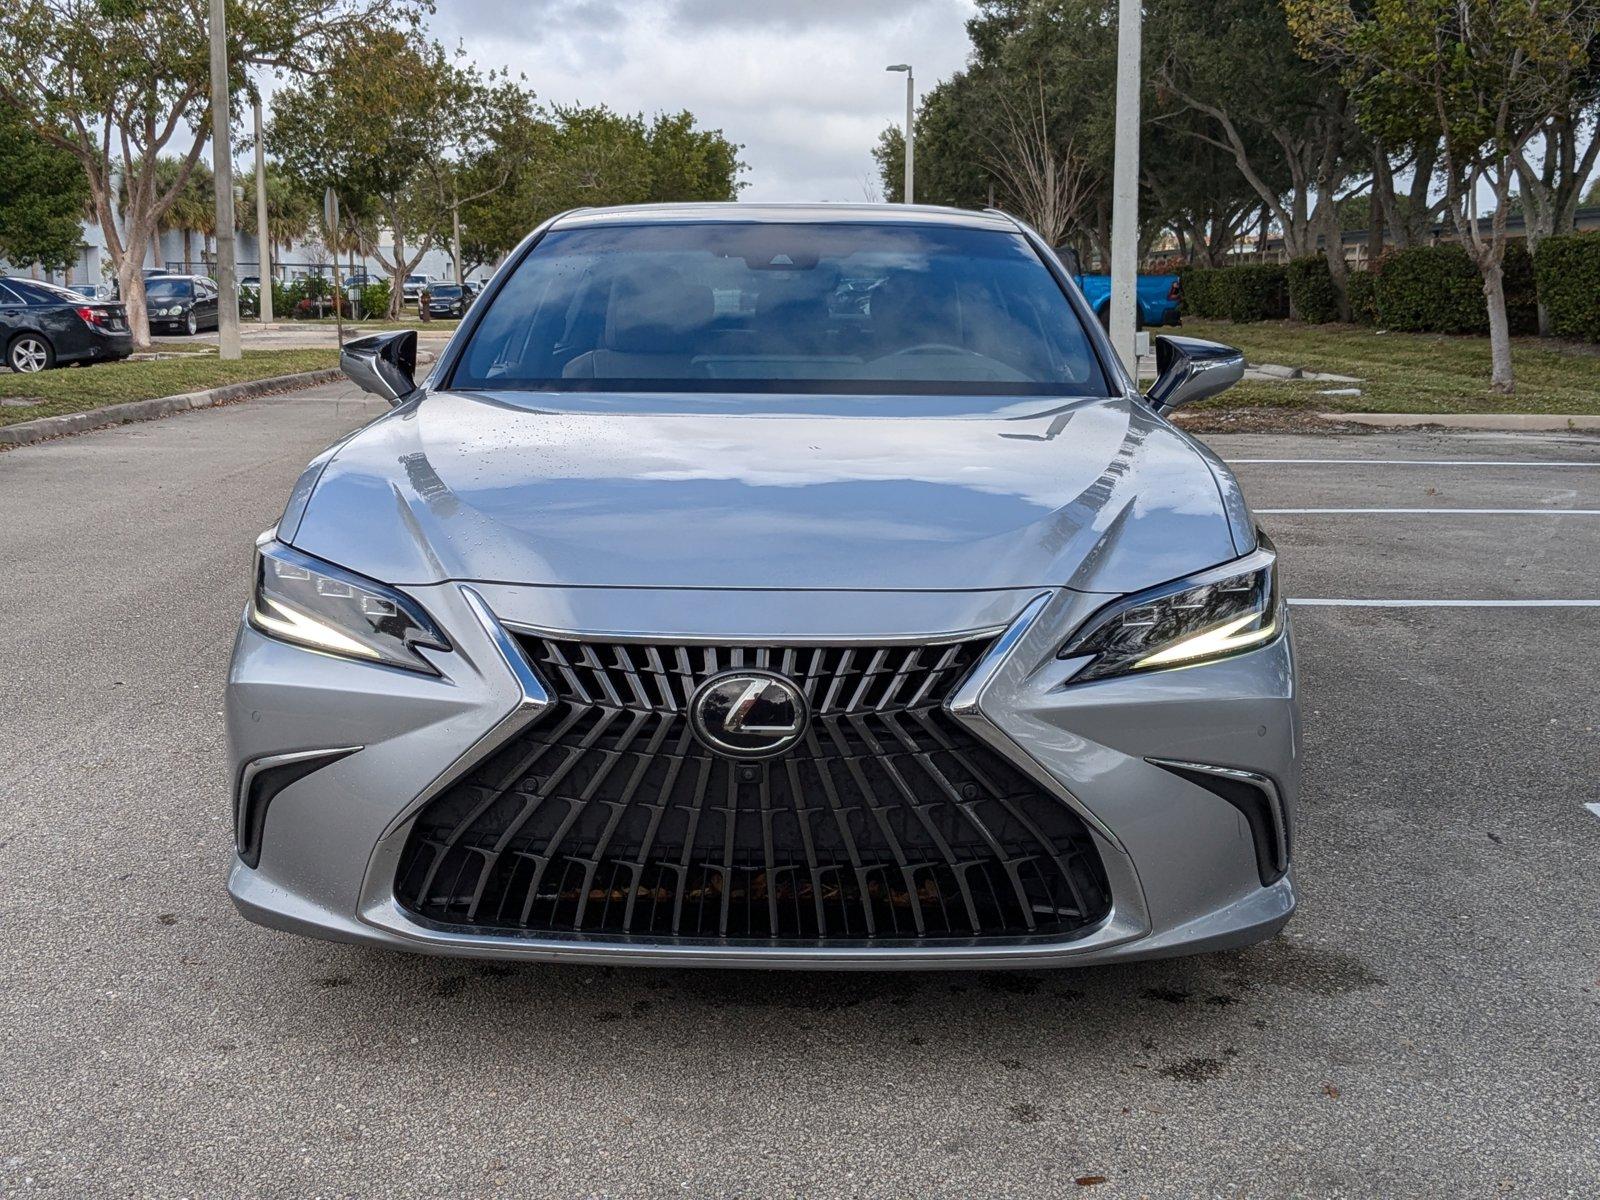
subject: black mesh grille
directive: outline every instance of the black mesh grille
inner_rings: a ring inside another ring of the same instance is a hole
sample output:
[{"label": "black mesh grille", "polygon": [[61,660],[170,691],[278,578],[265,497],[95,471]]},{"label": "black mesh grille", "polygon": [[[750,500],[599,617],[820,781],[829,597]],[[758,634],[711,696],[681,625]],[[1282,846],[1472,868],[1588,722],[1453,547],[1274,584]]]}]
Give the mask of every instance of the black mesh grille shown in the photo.
[{"label": "black mesh grille", "polygon": [[[750,940],[800,943],[1068,936],[1099,921],[1110,907],[1103,866],[1079,817],[951,718],[942,705],[989,646],[989,639],[910,647],[755,647],[605,644],[528,637],[521,643],[556,701],[541,719],[424,807],[413,826],[397,875],[397,897],[409,911],[436,922],[512,932],[602,938]],[[780,757],[748,763],[712,754],[692,734],[685,711],[699,683],[738,667],[782,673],[803,689],[813,714],[804,740]]]}]

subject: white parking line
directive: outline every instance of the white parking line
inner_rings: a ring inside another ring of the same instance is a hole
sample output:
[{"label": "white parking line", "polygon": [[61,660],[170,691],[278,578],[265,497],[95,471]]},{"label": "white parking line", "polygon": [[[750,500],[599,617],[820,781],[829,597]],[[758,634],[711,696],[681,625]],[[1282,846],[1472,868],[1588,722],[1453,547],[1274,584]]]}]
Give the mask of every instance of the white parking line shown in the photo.
[{"label": "white parking line", "polygon": [[1405,608],[1430,607],[1495,608],[1600,608],[1600,599],[1347,599],[1290,597],[1286,602],[1293,606],[1330,607],[1382,607]]},{"label": "white parking line", "polygon": [[1538,461],[1524,462],[1504,460],[1406,460],[1372,459],[1241,458],[1225,460],[1232,464],[1341,465],[1452,466],[1513,467],[1582,467],[1600,470],[1600,462],[1576,461]]},{"label": "white parking line", "polygon": [[1281,515],[1363,515],[1531,515],[1586,516],[1600,516],[1600,509],[1567,509],[1547,508],[1521,509],[1499,508],[1427,508],[1329,507],[1325,508],[1261,508],[1253,510],[1258,514]]},{"label": "white parking line", "polygon": [[1588,802],[1583,806],[1597,817],[1600,817],[1600,803],[1592,802]]}]

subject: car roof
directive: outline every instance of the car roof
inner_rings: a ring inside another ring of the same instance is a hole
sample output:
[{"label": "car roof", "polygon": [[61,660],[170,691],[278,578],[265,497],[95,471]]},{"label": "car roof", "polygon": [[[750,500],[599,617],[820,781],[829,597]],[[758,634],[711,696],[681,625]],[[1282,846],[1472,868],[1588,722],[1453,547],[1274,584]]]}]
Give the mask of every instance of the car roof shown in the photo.
[{"label": "car roof", "polygon": [[855,203],[766,203],[726,202],[722,203],[678,203],[599,207],[572,210],[558,217],[552,227],[563,229],[610,225],[736,223],[809,223],[918,225],[932,225],[987,229],[1016,233],[1020,227],[1014,218],[997,210],[980,211],[941,206]]}]

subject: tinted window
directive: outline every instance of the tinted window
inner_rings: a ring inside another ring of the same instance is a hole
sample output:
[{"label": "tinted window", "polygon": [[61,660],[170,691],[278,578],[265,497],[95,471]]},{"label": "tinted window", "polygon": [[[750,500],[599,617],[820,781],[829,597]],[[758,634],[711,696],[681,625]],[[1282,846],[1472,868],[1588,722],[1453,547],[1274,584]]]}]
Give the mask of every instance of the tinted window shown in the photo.
[{"label": "tinted window", "polygon": [[1107,389],[1082,326],[1053,277],[1020,235],[994,230],[931,226],[721,223],[601,227],[554,232],[541,240],[491,301],[451,379],[451,387],[592,390],[903,392],[1104,395]]},{"label": "tinted window", "polygon": [[78,304],[82,297],[66,289],[51,284],[28,280],[14,280],[7,280],[11,290],[17,294],[23,303],[42,305],[56,305],[66,303]]},{"label": "tinted window", "polygon": [[430,289],[430,293],[434,298],[447,299],[460,297],[462,289],[454,285],[433,285]]},{"label": "tinted window", "polygon": [[146,297],[151,300],[181,300],[193,298],[193,285],[190,281],[182,279],[152,279],[146,281]]}]

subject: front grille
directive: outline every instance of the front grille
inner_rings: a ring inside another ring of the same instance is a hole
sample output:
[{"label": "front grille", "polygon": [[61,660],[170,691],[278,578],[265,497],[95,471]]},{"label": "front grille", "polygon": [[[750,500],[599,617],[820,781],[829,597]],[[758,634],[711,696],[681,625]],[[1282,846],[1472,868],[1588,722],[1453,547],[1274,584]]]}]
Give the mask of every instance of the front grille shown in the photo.
[{"label": "front grille", "polygon": [[[491,931],[610,940],[747,940],[788,944],[1070,937],[1103,919],[1111,903],[1103,865],[1079,816],[952,718],[943,705],[993,641],[985,638],[935,645],[884,647],[758,647],[620,644],[526,637],[521,645],[553,697],[550,711],[420,810],[401,857],[395,894],[406,910],[430,921]],[[812,716],[803,740],[780,756],[755,763],[723,757],[702,746],[685,712],[699,683],[724,671],[753,668],[782,674],[804,691]]]}]

